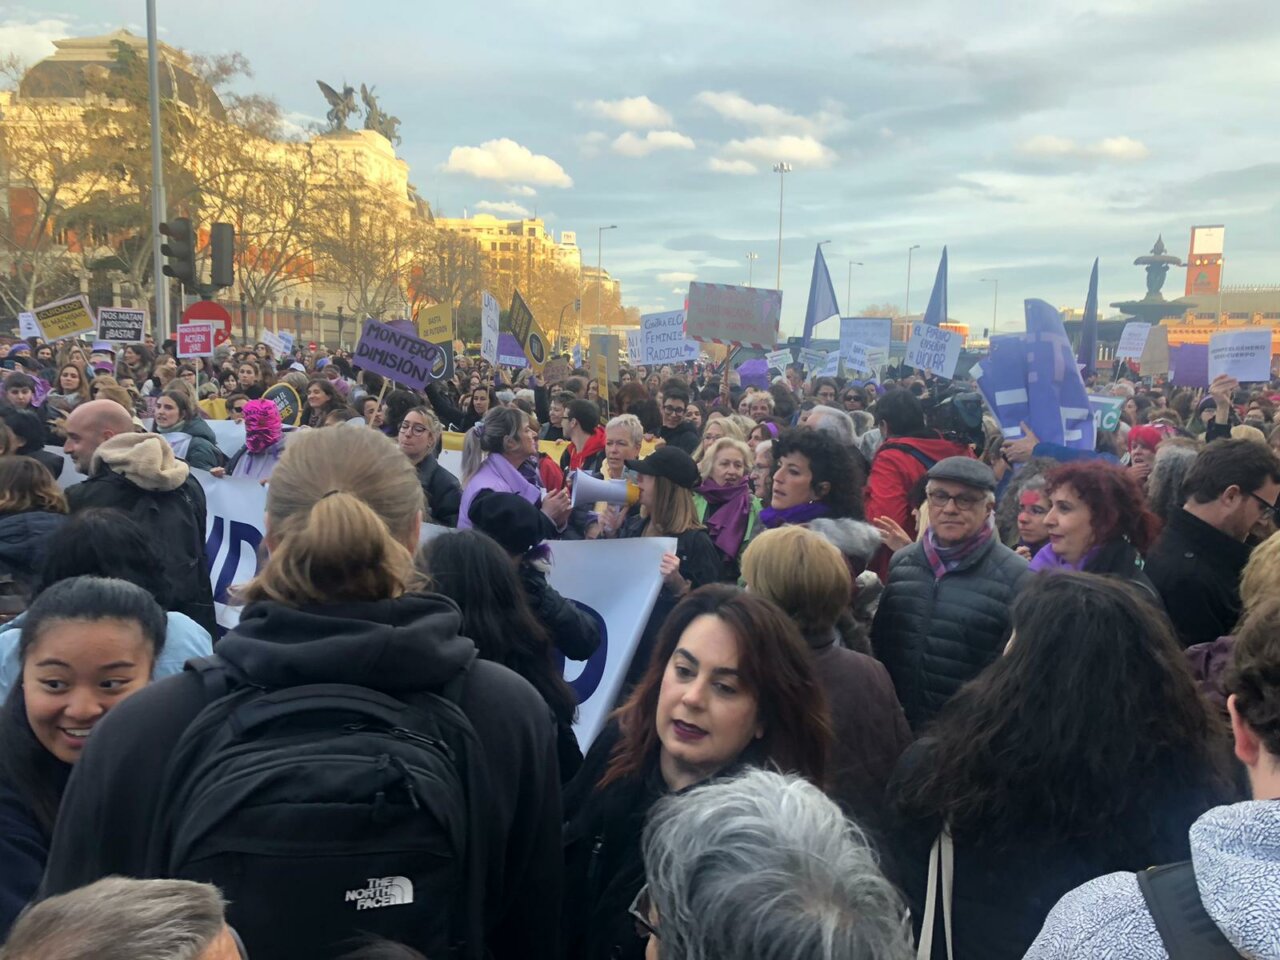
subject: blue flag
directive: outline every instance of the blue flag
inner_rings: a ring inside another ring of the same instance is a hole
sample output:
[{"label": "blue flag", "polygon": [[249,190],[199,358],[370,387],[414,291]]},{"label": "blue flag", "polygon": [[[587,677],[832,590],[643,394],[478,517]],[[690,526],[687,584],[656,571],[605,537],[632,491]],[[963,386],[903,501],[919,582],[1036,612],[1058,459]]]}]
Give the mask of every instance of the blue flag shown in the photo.
[{"label": "blue flag", "polygon": [[1098,259],[1095,260],[1092,270],[1082,323],[1077,359],[1078,364],[1083,365],[1082,375],[1089,376],[1096,373],[1098,308]]},{"label": "blue flag", "polygon": [[832,283],[820,243],[816,249],[803,334],[803,345],[808,346],[812,338],[814,328],[818,323],[840,314]]},{"label": "blue flag", "polygon": [[947,274],[947,248],[944,246],[929,303],[923,318],[923,323],[935,326],[939,326],[948,320],[947,287],[948,283]]}]

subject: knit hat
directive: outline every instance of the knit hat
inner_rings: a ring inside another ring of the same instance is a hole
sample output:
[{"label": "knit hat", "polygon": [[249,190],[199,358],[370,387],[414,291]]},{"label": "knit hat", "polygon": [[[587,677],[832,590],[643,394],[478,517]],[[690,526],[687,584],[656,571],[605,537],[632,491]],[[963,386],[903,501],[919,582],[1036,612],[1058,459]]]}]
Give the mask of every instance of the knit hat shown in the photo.
[{"label": "knit hat", "polygon": [[522,556],[544,541],[556,537],[556,526],[542,511],[519,495],[482,489],[474,498],[467,514],[474,527],[494,539],[512,556]]}]

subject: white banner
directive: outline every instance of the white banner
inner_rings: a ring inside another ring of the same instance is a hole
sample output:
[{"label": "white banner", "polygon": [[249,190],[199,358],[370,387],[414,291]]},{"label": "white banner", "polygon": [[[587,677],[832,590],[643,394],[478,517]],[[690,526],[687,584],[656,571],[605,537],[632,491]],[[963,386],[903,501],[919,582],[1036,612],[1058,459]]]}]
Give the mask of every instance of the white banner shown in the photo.
[{"label": "white banner", "polygon": [[1132,321],[1125,324],[1115,354],[1115,359],[1137,359],[1142,355],[1152,327],[1151,323]]},{"label": "white banner", "polygon": [[265,344],[276,359],[283,357],[289,352],[284,341],[281,336],[268,329],[264,329],[259,342]]},{"label": "white banner", "polygon": [[641,357],[639,362],[646,365],[657,365],[698,359],[700,349],[698,343],[684,338],[685,314],[683,310],[662,313],[648,314],[641,316]]},{"label": "white banner", "polygon": [[498,364],[499,323],[500,313],[498,302],[486,290],[482,297],[482,335],[481,356],[491,364]]},{"label": "white banner", "polygon": [[642,332],[637,330],[631,330],[626,332],[627,341],[628,361],[634,364],[640,363],[643,352]]}]

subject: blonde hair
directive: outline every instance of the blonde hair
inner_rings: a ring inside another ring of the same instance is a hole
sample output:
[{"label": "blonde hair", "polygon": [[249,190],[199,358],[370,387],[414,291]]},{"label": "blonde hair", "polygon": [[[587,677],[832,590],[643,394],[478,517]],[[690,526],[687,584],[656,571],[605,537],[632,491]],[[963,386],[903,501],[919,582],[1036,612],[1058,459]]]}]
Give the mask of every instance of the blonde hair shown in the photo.
[{"label": "blonde hair", "polygon": [[[740,421],[746,419],[736,414],[731,416],[725,415],[708,420],[703,429],[704,439],[706,431],[713,422],[719,424],[723,432],[722,438],[729,438],[745,442],[749,432],[743,430]],[[694,461],[700,465],[706,454],[707,448],[700,444],[694,456]]]},{"label": "blonde hair", "polygon": [[699,521],[692,491],[664,477],[654,476],[654,508],[645,512],[649,520],[644,536],[676,536],[689,530],[704,529]]},{"label": "blonde hair", "polygon": [[1243,606],[1242,617],[1264,600],[1280,593],[1280,537],[1274,534],[1253,549],[1241,575],[1240,594]]},{"label": "blonde hair", "polygon": [[626,429],[630,434],[634,444],[638,449],[643,445],[644,434],[643,425],[635,414],[625,413],[614,417],[607,422],[606,431],[617,429]]},{"label": "blonde hair", "polygon": [[735,425],[741,433],[741,437],[734,437],[741,440],[745,441],[757,424],[755,420],[749,416],[734,412],[725,417],[727,420]]},{"label": "blonde hair", "polygon": [[1266,435],[1259,428],[1246,424],[1237,424],[1231,428],[1231,439],[1246,440],[1257,443],[1265,447],[1269,447]]},{"label": "blonde hair", "polygon": [[745,470],[749,472],[753,466],[754,458],[749,446],[745,442],[726,436],[714,442],[707,450],[699,465],[701,475],[704,480],[709,478],[714,467],[715,461],[722,449],[730,447],[741,453],[743,457]]},{"label": "blonde hair", "polygon": [[16,513],[35,510],[64,514],[68,512],[68,505],[64,494],[44,465],[33,459],[25,456],[0,456],[0,514]]},{"label": "blonde hair", "polygon": [[258,576],[238,591],[245,602],[270,599],[293,606],[344,601],[372,601],[397,597],[421,584],[407,540],[424,509],[424,498],[415,469],[393,441],[374,430],[314,430],[301,432],[291,440],[273,472],[268,487],[266,515],[269,535],[276,543]]},{"label": "blonde hair", "polygon": [[751,540],[741,558],[741,572],[749,590],[774,602],[795,621],[803,633],[810,635],[831,630],[850,602],[852,583],[849,570],[839,549],[819,534],[799,525],[788,525],[763,532]]}]

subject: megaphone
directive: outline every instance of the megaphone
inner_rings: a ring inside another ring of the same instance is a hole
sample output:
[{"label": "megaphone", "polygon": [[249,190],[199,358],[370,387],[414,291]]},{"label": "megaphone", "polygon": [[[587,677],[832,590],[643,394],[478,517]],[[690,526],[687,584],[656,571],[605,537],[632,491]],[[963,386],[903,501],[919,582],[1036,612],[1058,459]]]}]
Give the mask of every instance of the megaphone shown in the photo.
[{"label": "megaphone", "polygon": [[589,506],[599,502],[630,506],[639,501],[639,488],[623,479],[615,480],[600,479],[580,470],[575,470],[572,476],[572,485],[571,505],[576,508],[580,505]]}]

